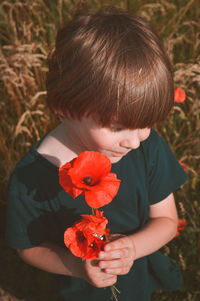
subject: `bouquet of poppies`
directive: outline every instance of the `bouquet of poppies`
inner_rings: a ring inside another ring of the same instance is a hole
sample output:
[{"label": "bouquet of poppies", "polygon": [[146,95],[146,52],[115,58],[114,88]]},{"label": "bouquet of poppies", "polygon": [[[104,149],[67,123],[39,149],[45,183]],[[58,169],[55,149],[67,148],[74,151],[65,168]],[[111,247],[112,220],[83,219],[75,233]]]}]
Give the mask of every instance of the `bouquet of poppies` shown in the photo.
[{"label": "bouquet of poppies", "polygon": [[[97,259],[99,252],[103,250],[105,245],[109,240],[109,229],[105,229],[108,222],[107,218],[103,216],[103,212],[97,209],[111,202],[117,193],[121,182],[114,173],[111,173],[111,164],[110,159],[103,154],[92,151],[86,151],[81,153],[78,157],[67,163],[59,168],[59,182],[66,192],[74,198],[80,195],[84,195],[87,203],[92,209],[92,214],[90,215],[82,214],[82,219],[66,230],[64,234],[64,242],[68,249],[69,248],[73,255],[85,259]],[[117,299],[115,290],[119,291],[112,285],[112,293],[116,301]]]}]

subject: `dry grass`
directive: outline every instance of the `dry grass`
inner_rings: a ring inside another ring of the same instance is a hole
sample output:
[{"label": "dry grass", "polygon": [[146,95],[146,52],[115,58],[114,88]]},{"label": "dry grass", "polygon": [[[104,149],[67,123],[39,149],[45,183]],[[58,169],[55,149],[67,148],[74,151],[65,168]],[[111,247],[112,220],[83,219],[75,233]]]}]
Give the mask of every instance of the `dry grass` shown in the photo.
[{"label": "dry grass", "polygon": [[0,56],[0,92],[1,97],[0,102],[1,117],[0,132],[1,138],[0,151],[1,159],[0,163],[1,197],[0,202],[6,205],[5,189],[8,178],[16,163],[38,139],[55,126],[57,122],[50,114],[45,104],[45,83],[46,61],[49,50],[53,47],[56,29],[62,22],[69,19],[77,7],[89,3],[90,7],[98,8],[104,5],[115,5],[129,10],[149,20],[162,37],[174,67],[175,75],[175,84],[186,91],[187,98],[184,104],[176,104],[170,117],[163,127],[158,125],[158,129],[174,151],[180,161],[185,163],[189,177],[189,181],[177,195],[177,201],[180,217],[187,219],[189,226],[183,235],[166,248],[165,252],[172,254],[182,265],[186,281],[182,291],[173,294],[155,295],[153,300],[188,300],[195,301],[200,299],[199,283],[200,271],[196,263],[200,261],[199,255],[200,249],[200,224],[199,220],[200,208],[198,192],[200,187],[200,181],[198,176],[200,172],[200,78],[200,21],[199,10],[200,0],[154,1],[121,1],[102,1],[98,0],[82,1],[59,0],[55,1],[39,0],[16,1],[8,0],[0,3],[0,39],[1,43]]}]

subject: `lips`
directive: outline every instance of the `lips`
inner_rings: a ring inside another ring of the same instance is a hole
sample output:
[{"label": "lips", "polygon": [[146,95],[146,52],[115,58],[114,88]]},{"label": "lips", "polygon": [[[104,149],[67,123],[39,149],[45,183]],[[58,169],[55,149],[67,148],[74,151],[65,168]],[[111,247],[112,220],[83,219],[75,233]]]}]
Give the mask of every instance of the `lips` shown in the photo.
[{"label": "lips", "polygon": [[113,152],[113,155],[117,157],[121,157],[126,155],[128,152],[123,153],[121,152]]}]

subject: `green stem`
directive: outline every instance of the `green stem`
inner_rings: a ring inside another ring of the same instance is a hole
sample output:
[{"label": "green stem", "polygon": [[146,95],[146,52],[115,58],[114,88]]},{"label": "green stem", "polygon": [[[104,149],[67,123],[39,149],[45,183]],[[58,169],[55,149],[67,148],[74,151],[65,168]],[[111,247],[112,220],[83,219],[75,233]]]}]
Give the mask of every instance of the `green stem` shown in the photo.
[{"label": "green stem", "polygon": [[117,286],[113,285],[111,287],[112,297],[111,295],[111,299],[112,301],[114,297],[115,301],[118,301],[117,294],[118,292],[120,295],[120,291],[115,287]]}]

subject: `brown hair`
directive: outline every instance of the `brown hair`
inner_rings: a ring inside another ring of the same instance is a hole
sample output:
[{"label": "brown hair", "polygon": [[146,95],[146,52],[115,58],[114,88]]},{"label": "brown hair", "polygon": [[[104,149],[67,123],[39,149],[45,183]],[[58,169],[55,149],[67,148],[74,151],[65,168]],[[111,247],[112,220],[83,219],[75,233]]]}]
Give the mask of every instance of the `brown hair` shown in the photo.
[{"label": "brown hair", "polygon": [[90,11],[81,11],[67,24],[58,30],[55,49],[49,58],[49,71],[47,75],[47,102],[50,108],[55,114],[80,119],[84,116],[92,116],[103,126],[108,126],[112,123],[116,122],[128,128],[139,128],[150,127],[157,122],[165,120],[173,105],[174,90],[171,66],[160,40],[157,35],[146,21],[125,11],[112,8],[107,8],[96,12]]}]

